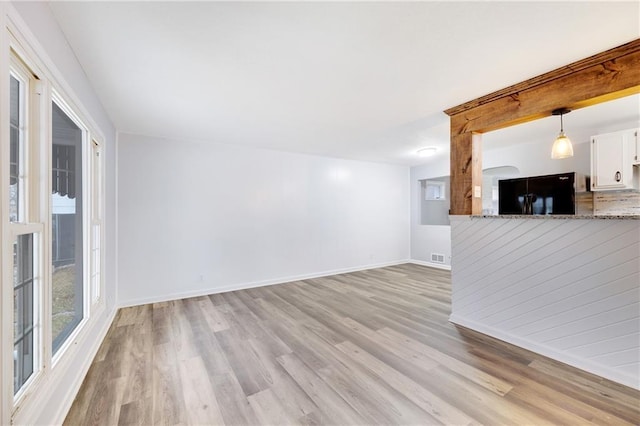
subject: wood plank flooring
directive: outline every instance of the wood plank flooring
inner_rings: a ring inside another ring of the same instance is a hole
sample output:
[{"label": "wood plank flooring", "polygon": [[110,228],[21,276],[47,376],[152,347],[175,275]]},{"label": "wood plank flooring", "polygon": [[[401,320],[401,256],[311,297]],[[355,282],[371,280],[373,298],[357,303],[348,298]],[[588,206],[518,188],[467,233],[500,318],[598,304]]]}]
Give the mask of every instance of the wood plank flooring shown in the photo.
[{"label": "wood plank flooring", "polygon": [[450,273],[411,264],[402,265],[253,289],[120,309],[89,371],[64,424],[71,425],[160,424],[223,425],[362,425],[366,424],[525,425],[625,425],[640,424],[640,392],[581,371],[449,323],[450,303]]}]

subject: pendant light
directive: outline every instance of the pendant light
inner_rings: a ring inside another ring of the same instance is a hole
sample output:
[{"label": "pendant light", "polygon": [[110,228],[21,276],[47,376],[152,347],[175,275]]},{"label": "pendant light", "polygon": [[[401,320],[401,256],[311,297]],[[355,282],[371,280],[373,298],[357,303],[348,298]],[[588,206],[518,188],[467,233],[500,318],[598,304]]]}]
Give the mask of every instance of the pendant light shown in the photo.
[{"label": "pendant light", "polygon": [[560,108],[552,111],[552,115],[560,115],[561,125],[560,133],[554,142],[552,148],[551,159],[561,159],[570,157],[574,156],[572,144],[570,140],[564,133],[562,116],[570,112],[572,110],[565,108]]}]

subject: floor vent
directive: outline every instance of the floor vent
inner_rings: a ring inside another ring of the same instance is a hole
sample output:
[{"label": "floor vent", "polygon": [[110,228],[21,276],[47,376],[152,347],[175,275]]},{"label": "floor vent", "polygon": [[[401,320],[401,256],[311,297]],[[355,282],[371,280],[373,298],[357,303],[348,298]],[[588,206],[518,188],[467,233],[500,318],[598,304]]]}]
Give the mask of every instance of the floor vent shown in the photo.
[{"label": "floor vent", "polygon": [[444,263],[445,261],[445,257],[443,254],[431,253],[431,261],[435,263]]}]

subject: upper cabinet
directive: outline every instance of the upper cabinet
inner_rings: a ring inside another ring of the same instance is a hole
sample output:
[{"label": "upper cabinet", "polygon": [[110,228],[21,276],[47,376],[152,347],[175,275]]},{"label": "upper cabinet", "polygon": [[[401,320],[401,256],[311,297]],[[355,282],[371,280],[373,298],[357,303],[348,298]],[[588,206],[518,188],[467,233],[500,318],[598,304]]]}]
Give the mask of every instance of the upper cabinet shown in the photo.
[{"label": "upper cabinet", "polygon": [[639,189],[639,167],[633,164],[640,164],[640,153],[638,147],[638,129],[631,129],[622,131],[592,136],[591,141],[591,190],[597,191]]}]

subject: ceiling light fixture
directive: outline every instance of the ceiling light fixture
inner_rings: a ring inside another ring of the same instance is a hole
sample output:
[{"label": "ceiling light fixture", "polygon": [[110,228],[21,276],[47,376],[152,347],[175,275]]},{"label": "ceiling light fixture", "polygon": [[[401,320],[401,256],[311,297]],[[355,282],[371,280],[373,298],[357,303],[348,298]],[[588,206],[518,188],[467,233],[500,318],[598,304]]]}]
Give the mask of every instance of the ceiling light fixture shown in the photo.
[{"label": "ceiling light fixture", "polygon": [[563,123],[562,116],[570,112],[571,110],[567,108],[559,108],[552,111],[552,115],[560,115],[561,125],[560,133],[553,143],[551,157],[553,159],[561,159],[570,157],[574,156],[572,144],[569,138],[564,134],[563,127]]},{"label": "ceiling light fixture", "polygon": [[428,157],[432,156],[436,153],[437,149],[434,147],[425,147],[427,148],[423,148],[417,151],[418,156],[421,157]]}]

